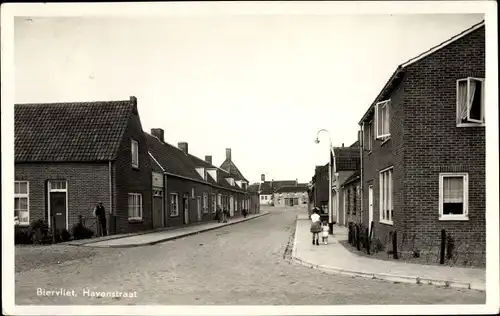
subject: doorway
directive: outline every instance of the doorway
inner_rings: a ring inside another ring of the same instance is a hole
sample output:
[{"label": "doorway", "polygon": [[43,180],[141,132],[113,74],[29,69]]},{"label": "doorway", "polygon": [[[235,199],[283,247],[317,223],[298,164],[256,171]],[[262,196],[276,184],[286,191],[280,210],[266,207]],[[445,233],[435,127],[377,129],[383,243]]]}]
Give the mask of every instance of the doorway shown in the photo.
[{"label": "doorway", "polygon": [[189,198],[188,194],[185,194],[183,198],[183,202],[184,218],[184,224],[189,224],[190,220],[189,219]]},{"label": "doorway", "polygon": [[154,188],[156,189],[153,189],[153,227],[155,228],[159,228],[163,226],[163,193],[162,189],[158,188]]},{"label": "doorway", "polygon": [[369,185],[369,198],[368,196],[369,211],[368,216],[369,214],[368,222],[369,234],[371,229],[371,224],[373,220],[373,185]]},{"label": "doorway", "polygon": [[54,181],[48,181],[48,206],[49,207],[48,212],[49,219],[48,220],[49,227],[52,223],[52,216],[55,220],[55,225],[57,229],[68,229],[68,219],[67,182],[62,180],[56,180]]}]

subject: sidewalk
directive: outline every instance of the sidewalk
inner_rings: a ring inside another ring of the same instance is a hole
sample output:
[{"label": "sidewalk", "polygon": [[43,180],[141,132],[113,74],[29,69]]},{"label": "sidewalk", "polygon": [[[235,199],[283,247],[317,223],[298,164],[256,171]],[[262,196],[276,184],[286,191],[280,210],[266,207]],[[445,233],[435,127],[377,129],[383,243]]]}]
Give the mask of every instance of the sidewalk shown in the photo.
[{"label": "sidewalk", "polygon": [[329,244],[316,246],[312,245],[312,239],[310,231],[310,222],[306,214],[298,216],[294,244],[292,252],[292,260],[302,265],[318,269],[327,272],[376,279],[380,279],[395,282],[423,284],[428,284],[485,291],[485,269],[480,269],[425,265],[386,261],[368,258],[351,253],[340,244],[338,240],[347,240],[348,232],[346,227],[334,226],[334,235],[329,237]]},{"label": "sidewalk", "polygon": [[247,218],[239,217],[230,219],[228,223],[219,223],[215,221],[183,227],[169,229],[168,228],[130,234],[114,235],[91,239],[73,241],[68,243],[68,245],[101,248],[124,248],[151,245],[203,232],[246,221],[269,214],[269,212],[264,211],[260,213],[248,215]]}]

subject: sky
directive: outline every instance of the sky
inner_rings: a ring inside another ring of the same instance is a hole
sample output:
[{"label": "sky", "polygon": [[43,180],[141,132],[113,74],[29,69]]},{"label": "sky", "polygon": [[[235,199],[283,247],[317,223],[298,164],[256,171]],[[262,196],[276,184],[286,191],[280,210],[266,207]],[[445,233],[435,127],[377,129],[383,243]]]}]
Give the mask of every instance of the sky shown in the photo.
[{"label": "sky", "polygon": [[319,145],[314,142],[319,129],[328,129],[334,146],[348,146],[357,140],[358,122],[398,65],[440,43],[484,19],[481,14],[371,15],[227,15],[214,16],[120,17],[17,17],[14,25],[15,103],[27,103],[126,100],[136,95],[143,130],[149,133],[151,128],[163,128],[167,143],[188,142],[190,153],[201,158],[212,154],[214,164],[220,165],[225,158],[225,148],[231,148],[233,161],[250,182],[260,181],[260,174],[266,174],[266,179],[310,181],[316,165],[326,164],[328,160],[328,133],[321,133]]}]

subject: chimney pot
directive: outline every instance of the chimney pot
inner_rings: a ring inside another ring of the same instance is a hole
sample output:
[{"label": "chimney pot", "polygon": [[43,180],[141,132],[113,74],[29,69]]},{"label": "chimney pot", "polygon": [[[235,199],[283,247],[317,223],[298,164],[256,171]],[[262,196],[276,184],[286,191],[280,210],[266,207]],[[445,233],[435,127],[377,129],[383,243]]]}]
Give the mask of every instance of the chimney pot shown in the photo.
[{"label": "chimney pot", "polygon": [[155,136],[156,137],[162,142],[164,142],[164,130],[160,128],[152,128],[151,131],[151,135]]},{"label": "chimney pot", "polygon": [[344,143],[342,143],[342,149],[344,147]]},{"label": "chimney pot", "polygon": [[206,155],[205,157],[205,161],[210,164],[212,164],[212,156],[210,155]]},{"label": "chimney pot", "polygon": [[178,148],[182,150],[185,154],[188,154],[188,143],[186,142],[179,142],[178,144]]},{"label": "chimney pot", "polygon": [[232,160],[231,159],[231,150],[230,148],[226,148],[226,159]]}]

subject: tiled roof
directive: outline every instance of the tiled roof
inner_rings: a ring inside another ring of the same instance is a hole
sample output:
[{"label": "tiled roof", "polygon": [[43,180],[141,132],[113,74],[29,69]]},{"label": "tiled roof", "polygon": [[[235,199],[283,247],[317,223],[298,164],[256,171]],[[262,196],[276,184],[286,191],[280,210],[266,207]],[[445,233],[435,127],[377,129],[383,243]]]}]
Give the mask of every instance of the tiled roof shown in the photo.
[{"label": "tiled roof", "polygon": [[[165,172],[199,181],[207,182],[208,184],[217,185],[226,189],[244,192],[244,190],[236,186],[231,186],[225,179],[226,177],[230,177],[230,174],[214,166],[199,158],[190,154],[186,154],[180,149],[167,143],[163,143],[157,138],[147,133],[145,133],[148,145],[148,148],[150,152],[158,162],[165,170]],[[196,170],[196,167],[214,168],[218,169],[217,176],[218,178],[216,182],[209,175],[205,181]]]},{"label": "tiled roof", "polygon": [[259,188],[259,184],[251,184],[253,185],[249,185],[247,191],[250,193],[254,193],[258,192]]},{"label": "tiled roof", "polygon": [[248,182],[231,159],[227,158],[221,165],[220,168],[226,171],[232,175],[235,179],[236,180],[243,180],[247,182]]},{"label": "tiled roof", "polygon": [[196,180],[203,180],[196,170],[194,166],[184,153],[179,149],[167,143],[163,143],[157,138],[147,133],[145,133],[149,151],[166,172],[180,176],[190,178]]},{"label": "tiled roof", "polygon": [[15,112],[14,122],[15,136],[15,162],[72,162],[105,161],[114,160],[121,142],[134,106],[130,100],[125,101],[89,102],[31,104],[16,104],[14,108]]},{"label": "tiled roof", "polygon": [[308,187],[306,186],[286,186],[279,188],[273,193],[287,193],[292,192],[290,193],[301,192],[307,192]]},{"label": "tiled roof", "polygon": [[359,168],[360,164],[360,153],[359,148],[351,147],[337,147],[334,148],[336,167],[336,171],[353,171]]}]

